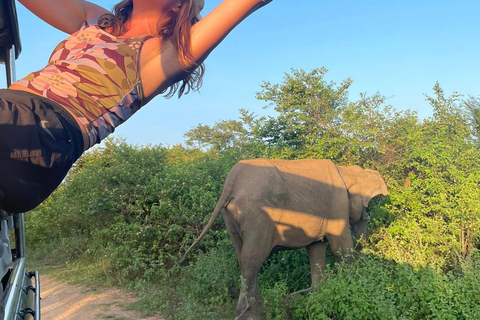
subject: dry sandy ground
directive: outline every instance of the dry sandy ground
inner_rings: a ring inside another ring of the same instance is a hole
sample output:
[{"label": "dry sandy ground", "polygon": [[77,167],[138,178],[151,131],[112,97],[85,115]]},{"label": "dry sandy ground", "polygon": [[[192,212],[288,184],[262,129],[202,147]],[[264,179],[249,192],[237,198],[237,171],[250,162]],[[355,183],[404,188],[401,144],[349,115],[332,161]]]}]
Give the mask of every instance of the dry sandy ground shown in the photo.
[{"label": "dry sandy ground", "polygon": [[137,299],[133,296],[128,294],[120,290],[108,288],[94,291],[84,286],[66,284],[55,279],[48,275],[43,274],[40,278],[41,282],[41,320],[103,320],[107,319],[114,320],[165,320],[158,316],[143,317],[139,311],[125,310],[125,306]]}]

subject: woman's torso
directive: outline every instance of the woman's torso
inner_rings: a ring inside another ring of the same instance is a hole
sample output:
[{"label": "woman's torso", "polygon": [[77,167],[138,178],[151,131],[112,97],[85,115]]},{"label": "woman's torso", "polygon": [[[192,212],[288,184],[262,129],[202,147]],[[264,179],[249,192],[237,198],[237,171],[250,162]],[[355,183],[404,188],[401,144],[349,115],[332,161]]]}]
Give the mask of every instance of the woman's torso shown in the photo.
[{"label": "woman's torso", "polygon": [[[87,21],[80,30],[71,35],[57,46],[51,56],[48,65],[43,69],[28,75],[11,86],[10,89],[27,91],[51,99],[64,107],[73,115],[85,130],[90,144],[86,149],[97,143],[111,133],[115,128],[126,120],[154,95],[151,85],[147,89],[147,96],[144,95],[142,81],[143,72],[152,56],[154,47],[158,53],[159,39],[147,36],[124,38],[116,37],[99,28],[95,21]],[[146,41],[146,48],[142,49]]]}]

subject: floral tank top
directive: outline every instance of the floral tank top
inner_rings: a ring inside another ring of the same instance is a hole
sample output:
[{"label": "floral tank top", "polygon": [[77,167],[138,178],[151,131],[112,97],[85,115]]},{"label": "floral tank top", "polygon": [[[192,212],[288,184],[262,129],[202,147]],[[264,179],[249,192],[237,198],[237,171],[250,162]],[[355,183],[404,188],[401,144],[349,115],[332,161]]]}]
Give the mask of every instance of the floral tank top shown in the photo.
[{"label": "floral tank top", "polygon": [[101,29],[94,21],[86,21],[80,30],[71,35],[54,49],[47,66],[40,71],[31,73],[21,80],[15,82],[61,105],[73,115],[81,125],[88,145],[84,146],[85,150],[97,143],[113,132],[116,127],[125,121],[142,106],[143,94],[140,80],[139,65],[139,54],[144,41],[150,37],[118,38]]}]

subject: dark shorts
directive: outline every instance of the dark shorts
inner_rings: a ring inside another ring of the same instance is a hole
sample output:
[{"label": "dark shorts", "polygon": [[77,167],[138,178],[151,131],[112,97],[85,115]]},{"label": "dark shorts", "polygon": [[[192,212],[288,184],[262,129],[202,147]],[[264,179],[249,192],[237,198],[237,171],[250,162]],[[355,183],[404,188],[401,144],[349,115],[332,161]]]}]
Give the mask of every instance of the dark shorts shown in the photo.
[{"label": "dark shorts", "polygon": [[27,92],[12,90],[0,90],[0,209],[13,213],[29,211],[37,206],[50,195],[63,180],[74,162],[83,153],[83,139],[82,134],[74,118],[59,105],[49,100]]}]

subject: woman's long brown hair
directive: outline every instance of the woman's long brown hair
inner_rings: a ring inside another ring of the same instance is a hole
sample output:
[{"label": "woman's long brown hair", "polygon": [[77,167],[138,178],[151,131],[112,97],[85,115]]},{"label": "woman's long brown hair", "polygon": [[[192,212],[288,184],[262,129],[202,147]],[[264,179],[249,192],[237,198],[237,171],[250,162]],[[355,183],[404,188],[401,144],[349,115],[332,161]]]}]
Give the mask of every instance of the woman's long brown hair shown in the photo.
[{"label": "woman's long brown hair", "polygon": [[[194,65],[195,63],[190,47],[190,35],[191,27],[199,21],[199,13],[193,0],[182,0],[182,5],[178,13],[169,20],[158,32],[163,45],[166,41],[170,41],[174,44],[180,62],[186,65]],[[103,29],[107,29],[112,34],[118,36],[123,34],[127,31],[126,24],[130,18],[133,10],[133,0],[124,0],[114,6],[113,13],[104,15],[98,19],[98,25]],[[182,83],[178,82],[172,85],[166,91],[166,97],[171,98],[178,90],[178,98],[184,94],[188,94],[191,90],[198,91],[202,85],[202,80],[205,70],[204,64],[200,64],[183,79]]]}]

